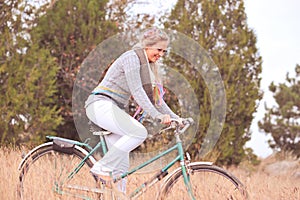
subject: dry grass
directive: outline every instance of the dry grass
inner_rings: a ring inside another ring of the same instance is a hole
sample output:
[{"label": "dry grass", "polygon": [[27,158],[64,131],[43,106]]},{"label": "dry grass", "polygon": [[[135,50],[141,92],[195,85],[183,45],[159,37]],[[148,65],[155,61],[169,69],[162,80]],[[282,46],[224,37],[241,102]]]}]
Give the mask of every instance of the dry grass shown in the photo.
[{"label": "dry grass", "polygon": [[[262,167],[249,170],[243,170],[239,168],[228,169],[243,182],[247,188],[250,198],[250,199],[259,200],[263,199],[266,200],[295,200],[300,199],[300,178],[293,178],[282,175],[269,175],[262,170]],[[0,149],[0,192],[2,200],[12,200],[17,199],[16,191],[17,187],[18,179],[18,165],[21,160],[21,152],[19,151],[4,149]],[[143,175],[135,176],[131,177],[128,181],[128,185],[129,187],[140,184],[142,179],[151,175],[145,174]],[[149,200],[153,200],[158,189],[159,188],[155,188],[144,195],[141,199]],[[40,190],[38,190],[41,199],[56,199],[51,197],[47,194],[42,195]],[[44,188],[44,183],[36,183],[38,188]]]},{"label": "dry grass", "polygon": [[21,156],[19,152],[7,150],[8,149],[0,149],[0,189],[1,199],[6,200],[12,200],[17,199],[16,191],[17,187],[18,177],[18,170],[17,170],[19,162],[21,161]]}]

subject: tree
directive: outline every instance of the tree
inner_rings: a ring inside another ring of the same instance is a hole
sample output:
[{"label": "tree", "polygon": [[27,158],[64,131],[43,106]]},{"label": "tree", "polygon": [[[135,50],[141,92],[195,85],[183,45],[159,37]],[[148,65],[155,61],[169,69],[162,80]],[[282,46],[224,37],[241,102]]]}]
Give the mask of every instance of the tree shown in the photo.
[{"label": "tree", "polygon": [[[251,138],[250,127],[255,112],[257,108],[257,103],[262,97],[260,90],[261,57],[258,55],[256,45],[256,38],[252,30],[247,27],[246,16],[243,1],[226,1],[198,0],[194,1],[188,0],[178,0],[169,18],[165,23],[165,27],[183,33],[199,43],[208,53],[219,69],[226,89],[227,106],[225,123],[222,132],[214,149],[207,155],[205,155],[206,159],[216,160],[220,164],[238,164],[246,156],[246,152],[244,148],[245,143]],[[203,140],[208,129],[212,104],[209,91],[204,81],[201,76],[190,63],[185,62],[180,58],[176,58],[172,63],[174,67],[187,77],[194,89],[197,95],[201,114],[198,133],[189,149],[193,157],[199,157],[199,153],[202,147]]]},{"label": "tree", "polygon": [[74,123],[72,109],[72,97],[73,85],[76,78],[76,75],[84,58],[103,40],[117,33],[117,27],[115,23],[107,19],[106,8],[107,0],[70,0],[60,0],[53,4],[47,11],[47,12],[36,21],[36,27],[30,32],[33,43],[38,45],[39,49],[48,50],[55,59],[59,69],[57,76],[58,100],[56,104],[60,109],[60,113],[64,119],[62,124],[58,127],[58,134],[61,136],[73,138],[77,138],[77,132]]},{"label": "tree", "polygon": [[[53,103],[55,100],[56,86],[55,86],[57,67],[53,59],[50,54],[42,50],[41,51],[34,45],[30,44],[26,37],[27,30],[24,21],[28,15],[32,10],[28,6],[23,4],[18,1],[6,1],[1,5],[0,50],[1,54],[0,73],[1,91],[0,95],[1,99],[0,104],[1,109],[0,132],[1,140],[0,145],[8,144],[12,143],[17,144],[30,141],[31,144],[39,143],[41,139],[47,134],[54,134],[54,130],[61,120],[58,114],[58,109]],[[27,20],[27,25],[31,24]]]},{"label": "tree", "polygon": [[291,78],[287,73],[286,79],[287,83],[280,83],[279,85],[275,85],[273,81],[270,85],[269,90],[274,94],[273,96],[277,104],[277,105],[269,108],[266,106],[266,112],[263,120],[258,122],[259,128],[266,133],[271,134],[273,140],[269,142],[269,146],[273,149],[279,151],[288,152],[292,152],[298,157],[300,157],[300,96],[300,65],[297,64],[295,68],[296,76],[295,78]]}]

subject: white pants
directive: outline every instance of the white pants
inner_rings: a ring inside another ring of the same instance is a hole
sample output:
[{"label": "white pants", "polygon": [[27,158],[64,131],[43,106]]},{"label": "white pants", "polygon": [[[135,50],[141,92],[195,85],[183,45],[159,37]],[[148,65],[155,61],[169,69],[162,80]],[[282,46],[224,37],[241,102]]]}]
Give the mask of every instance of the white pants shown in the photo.
[{"label": "white pants", "polygon": [[137,147],[146,139],[147,135],[147,131],[145,127],[135,119],[125,112],[112,102],[108,100],[103,99],[92,103],[86,108],[86,112],[87,116],[92,122],[105,129],[113,133],[105,136],[108,147],[108,151],[106,155],[101,159],[92,167],[91,172],[102,175],[108,175],[110,171],[115,175],[119,175],[123,173],[128,171],[129,167],[129,152],[133,150]]}]

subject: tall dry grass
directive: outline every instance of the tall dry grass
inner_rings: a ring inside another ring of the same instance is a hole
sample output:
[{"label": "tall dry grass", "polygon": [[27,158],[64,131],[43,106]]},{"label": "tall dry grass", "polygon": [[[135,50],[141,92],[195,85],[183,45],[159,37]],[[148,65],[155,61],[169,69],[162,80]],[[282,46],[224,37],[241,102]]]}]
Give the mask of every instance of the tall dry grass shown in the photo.
[{"label": "tall dry grass", "polygon": [[2,148],[1,150],[0,148],[0,191],[1,199],[6,200],[12,200],[17,199],[16,191],[17,187],[18,177],[18,165],[21,160],[21,156],[20,152]]},{"label": "tall dry grass", "polygon": [[[250,199],[257,200],[300,200],[300,178],[292,177],[288,175],[286,176],[282,175],[269,175],[263,171],[261,166],[250,169],[245,167],[233,168],[229,169],[229,171],[239,178],[243,182],[246,187],[250,197]],[[16,194],[18,179],[18,165],[21,160],[21,156],[22,152],[18,150],[11,150],[2,148],[0,151],[0,188],[1,200],[13,200],[18,198]],[[151,176],[148,174],[140,174],[140,175],[132,177],[128,179],[128,187],[135,186],[141,183],[141,179]],[[158,186],[152,190],[146,193],[141,199],[149,200],[153,200],[157,191],[158,191]],[[56,199],[54,198],[50,198],[49,194],[39,194],[41,199]],[[38,183],[39,189],[44,187],[43,183]],[[174,200],[177,198],[175,196]]]}]

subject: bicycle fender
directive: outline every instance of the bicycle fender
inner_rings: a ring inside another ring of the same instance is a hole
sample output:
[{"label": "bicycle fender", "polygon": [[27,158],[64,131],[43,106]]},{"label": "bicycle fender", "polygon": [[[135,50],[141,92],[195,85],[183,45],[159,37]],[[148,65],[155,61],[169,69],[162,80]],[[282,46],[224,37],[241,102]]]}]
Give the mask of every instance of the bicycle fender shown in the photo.
[{"label": "bicycle fender", "polygon": [[18,167],[18,170],[21,170],[24,164],[31,155],[36,151],[41,148],[45,146],[50,146],[54,143],[52,142],[46,142],[48,143],[44,143],[42,144],[37,146],[28,152],[22,160]]},{"label": "bicycle fender", "polygon": [[[18,167],[18,170],[21,170],[28,159],[37,151],[41,148],[42,148],[46,146],[52,146],[54,150],[54,141],[53,139],[53,141],[45,143],[42,144],[37,146],[27,153],[20,163]],[[75,146],[71,145],[73,149],[76,149],[83,153],[84,155],[88,155],[90,153],[86,151],[86,150],[81,147],[74,144],[74,145]],[[60,151],[58,150],[65,151],[65,149],[63,150],[61,150],[65,147],[60,146],[59,148],[59,143],[56,143],[55,145],[57,149],[55,149],[55,150]],[[90,159],[92,163],[96,163],[95,157],[91,156],[88,158]],[[67,147],[70,148],[70,142],[68,145],[65,143],[62,144],[69,146]],[[70,150],[69,148],[68,151]]]},{"label": "bicycle fender", "polygon": [[203,161],[199,161],[195,162],[192,162],[188,164],[188,166],[197,165],[209,165],[209,166],[213,165],[213,162]]}]

